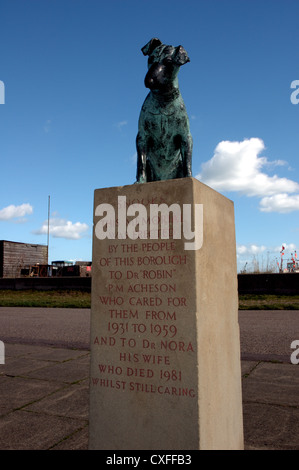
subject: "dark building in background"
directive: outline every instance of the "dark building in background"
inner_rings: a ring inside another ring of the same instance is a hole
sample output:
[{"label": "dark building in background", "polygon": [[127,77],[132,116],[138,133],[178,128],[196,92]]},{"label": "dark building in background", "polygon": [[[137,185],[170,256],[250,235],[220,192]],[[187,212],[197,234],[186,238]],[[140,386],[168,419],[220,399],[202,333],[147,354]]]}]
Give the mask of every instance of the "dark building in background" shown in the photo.
[{"label": "dark building in background", "polygon": [[0,240],[0,277],[5,278],[15,278],[19,277],[32,267],[36,267],[39,273],[38,276],[47,276],[48,248],[46,245],[41,245]]}]

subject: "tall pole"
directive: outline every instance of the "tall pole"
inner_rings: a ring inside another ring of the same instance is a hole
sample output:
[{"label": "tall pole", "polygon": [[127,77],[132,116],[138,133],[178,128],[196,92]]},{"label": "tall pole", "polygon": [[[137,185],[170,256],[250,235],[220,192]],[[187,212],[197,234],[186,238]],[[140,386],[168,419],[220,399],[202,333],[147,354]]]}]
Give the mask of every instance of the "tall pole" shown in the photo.
[{"label": "tall pole", "polygon": [[47,244],[48,260],[48,265],[49,263],[49,235],[50,219],[50,194],[48,197],[48,223],[47,240]]}]

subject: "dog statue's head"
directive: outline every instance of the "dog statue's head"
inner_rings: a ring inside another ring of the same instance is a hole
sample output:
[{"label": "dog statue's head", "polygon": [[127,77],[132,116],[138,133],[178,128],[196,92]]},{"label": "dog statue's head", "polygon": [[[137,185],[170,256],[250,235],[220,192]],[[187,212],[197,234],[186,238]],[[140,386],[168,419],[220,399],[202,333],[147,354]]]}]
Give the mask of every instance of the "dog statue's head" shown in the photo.
[{"label": "dog statue's head", "polygon": [[148,61],[148,71],[145,78],[145,86],[153,91],[164,93],[170,92],[178,87],[177,75],[180,67],[190,61],[190,60],[186,51],[181,45],[176,47],[169,45],[165,45],[157,38],[153,38],[141,49],[143,54],[149,56]]}]

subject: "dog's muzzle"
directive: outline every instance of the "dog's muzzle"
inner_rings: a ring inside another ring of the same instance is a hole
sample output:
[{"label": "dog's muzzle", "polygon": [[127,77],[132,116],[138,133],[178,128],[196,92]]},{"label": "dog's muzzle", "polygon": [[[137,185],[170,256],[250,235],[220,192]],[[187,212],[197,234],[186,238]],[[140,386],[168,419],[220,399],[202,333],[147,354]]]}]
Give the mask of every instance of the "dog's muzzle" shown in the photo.
[{"label": "dog's muzzle", "polygon": [[151,65],[145,77],[144,84],[145,82],[145,87],[151,90],[162,90],[166,88],[172,80],[172,74],[173,68],[168,65],[164,65],[159,63],[155,63]]}]

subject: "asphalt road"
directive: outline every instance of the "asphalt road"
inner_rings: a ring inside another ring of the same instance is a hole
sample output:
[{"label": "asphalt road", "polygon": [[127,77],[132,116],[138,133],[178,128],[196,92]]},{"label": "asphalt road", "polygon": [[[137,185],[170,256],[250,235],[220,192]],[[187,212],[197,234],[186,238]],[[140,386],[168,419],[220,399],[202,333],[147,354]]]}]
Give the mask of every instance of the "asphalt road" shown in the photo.
[{"label": "asphalt road", "polygon": [[69,348],[89,349],[90,321],[90,309],[46,308],[1,307],[0,307],[0,340],[11,343],[47,345]]},{"label": "asphalt road", "polygon": [[[90,325],[90,309],[82,309],[40,308],[0,307],[0,341],[11,343],[49,345],[66,348],[89,349]],[[239,311],[240,336],[242,359],[267,360],[275,359],[289,362],[292,351],[291,346],[292,341],[299,340],[299,311]]]},{"label": "asphalt road", "polygon": [[294,340],[299,340],[299,311],[293,310],[267,310],[265,311],[239,311],[239,322],[240,328],[241,350],[243,359],[253,359],[268,360],[275,359],[289,362],[292,351],[291,344]]}]

